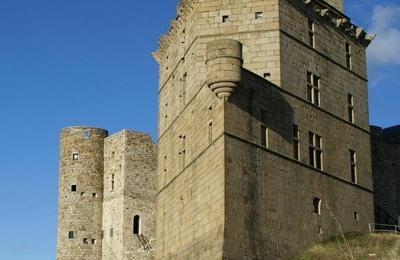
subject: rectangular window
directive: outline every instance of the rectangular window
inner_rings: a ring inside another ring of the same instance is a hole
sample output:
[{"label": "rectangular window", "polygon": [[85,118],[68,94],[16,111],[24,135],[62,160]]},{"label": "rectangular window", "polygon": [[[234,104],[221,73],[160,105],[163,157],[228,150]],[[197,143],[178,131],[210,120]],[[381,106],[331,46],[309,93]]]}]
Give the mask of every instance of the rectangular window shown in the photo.
[{"label": "rectangular window", "polygon": [[354,123],[354,97],[350,94],[348,94],[348,101],[347,99],[348,105],[348,118],[349,122]]},{"label": "rectangular window", "polygon": [[74,160],[78,160],[79,158],[79,157],[78,153],[74,153],[72,156],[73,161]]},{"label": "rectangular window", "polygon": [[357,221],[359,221],[359,217],[360,219],[359,214],[358,212],[354,212],[353,215],[353,219]]},{"label": "rectangular window", "polygon": [[227,15],[223,15],[222,18],[222,22],[225,23],[229,22],[229,16]]},{"label": "rectangular window", "polygon": [[91,243],[92,245],[96,244],[96,239],[91,239]]},{"label": "rectangular window", "polygon": [[86,238],[83,239],[83,244],[88,244],[88,239]]},{"label": "rectangular window", "polygon": [[318,135],[315,134],[311,132],[309,132],[309,159],[310,165],[318,169],[322,170],[323,168],[323,161],[322,142],[322,138]]},{"label": "rectangular window", "polygon": [[308,19],[308,31],[309,45],[310,47],[315,48],[315,25],[313,21],[314,20]]},{"label": "rectangular window", "polygon": [[263,12],[255,12],[255,19],[262,19],[263,17]]},{"label": "rectangular window", "polygon": [[110,228],[110,232],[109,232],[111,239],[113,236],[113,228]]},{"label": "rectangular window", "polygon": [[352,68],[352,64],[351,49],[351,45],[347,43],[345,43],[346,57],[346,64],[347,68],[351,69]]},{"label": "rectangular window", "polygon": [[320,106],[320,78],[310,72],[307,72],[307,100],[312,103],[318,106]]},{"label": "rectangular window", "polygon": [[71,190],[72,192],[76,192],[77,190],[77,185],[71,185]]},{"label": "rectangular window", "polygon": [[351,177],[351,181],[354,183],[358,183],[357,172],[357,156],[355,151],[350,150],[350,157]]},{"label": "rectangular window", "polygon": [[75,237],[75,232],[73,231],[69,231],[68,234],[68,238],[70,239],[74,239]]},{"label": "rectangular window", "polygon": [[263,148],[264,147],[268,148],[268,129],[265,125],[261,124],[260,127],[260,144]]},{"label": "rectangular window", "polygon": [[293,125],[293,153],[294,159],[295,159],[299,161],[300,159],[300,144],[299,127],[297,125]]}]

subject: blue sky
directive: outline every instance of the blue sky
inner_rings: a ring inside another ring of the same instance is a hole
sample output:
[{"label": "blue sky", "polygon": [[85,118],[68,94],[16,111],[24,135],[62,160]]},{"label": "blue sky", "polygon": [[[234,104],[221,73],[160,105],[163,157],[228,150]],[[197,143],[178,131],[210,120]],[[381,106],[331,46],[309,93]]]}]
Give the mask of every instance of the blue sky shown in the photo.
[{"label": "blue sky", "polygon": [[[155,140],[156,128],[158,68],[150,53],[157,48],[157,39],[169,26],[169,20],[174,18],[177,0],[170,1],[148,0],[144,2],[128,0],[111,1],[100,0],[70,1],[44,0],[0,0],[0,176],[1,180],[0,199],[0,220],[1,226],[0,247],[0,260],[55,260],[59,128],[71,125],[92,125],[106,128],[111,132],[126,128],[149,132]],[[372,44],[369,52],[370,104],[371,124],[389,126],[400,123],[399,109],[400,91],[400,20],[400,1],[364,0],[347,0],[346,13],[357,23],[378,34],[377,40]]]}]

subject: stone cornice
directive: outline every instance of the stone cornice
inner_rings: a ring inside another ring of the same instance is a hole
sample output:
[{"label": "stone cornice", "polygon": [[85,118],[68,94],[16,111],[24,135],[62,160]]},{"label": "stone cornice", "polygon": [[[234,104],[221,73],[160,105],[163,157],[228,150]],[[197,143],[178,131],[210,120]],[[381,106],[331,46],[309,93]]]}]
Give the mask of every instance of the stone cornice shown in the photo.
[{"label": "stone cornice", "polygon": [[356,25],[348,17],[338,10],[324,1],[322,0],[301,0],[305,4],[307,9],[312,11],[315,15],[319,16],[333,26],[360,44],[366,47],[372,42],[376,35],[372,34],[368,34],[363,28]]}]

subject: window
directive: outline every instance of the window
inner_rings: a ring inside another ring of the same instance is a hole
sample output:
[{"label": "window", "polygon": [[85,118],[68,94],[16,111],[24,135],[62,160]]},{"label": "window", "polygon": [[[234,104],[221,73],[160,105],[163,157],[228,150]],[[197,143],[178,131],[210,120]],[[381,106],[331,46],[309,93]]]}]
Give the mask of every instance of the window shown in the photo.
[{"label": "window", "polygon": [[135,215],[133,219],[133,234],[140,235],[140,231],[141,231],[140,229],[141,219],[139,215]]},{"label": "window", "polygon": [[359,213],[357,212],[353,212],[353,219],[357,221],[359,221]]},{"label": "window", "polygon": [[310,47],[315,48],[315,25],[313,21],[314,20],[308,19],[308,31],[309,45]]},{"label": "window", "polygon": [[89,131],[84,131],[83,133],[83,137],[85,140],[89,139],[90,135]]},{"label": "window", "polygon": [[91,239],[91,243],[92,245],[96,244],[96,239]]},{"label": "window", "polygon": [[229,22],[229,16],[227,15],[223,15],[222,18],[222,22],[225,23]]},{"label": "window", "polygon": [[78,153],[74,153],[72,156],[73,161],[74,160],[78,160],[79,158],[79,157]]},{"label": "window", "polygon": [[92,193],[92,197],[95,197],[93,198],[97,197],[97,193]]},{"label": "window", "polygon": [[350,94],[348,94],[347,103],[348,101],[348,118],[349,122],[354,123],[354,97]]},{"label": "window", "polygon": [[112,239],[113,236],[113,228],[111,226],[109,234]]},{"label": "window", "polygon": [[71,185],[71,192],[76,192],[77,190],[77,185]]},{"label": "window", "polygon": [[295,159],[299,161],[300,159],[300,144],[299,127],[297,125],[293,125],[293,153],[294,159]]},{"label": "window", "polygon": [[316,214],[321,215],[321,199],[320,199],[316,197],[316,198],[313,199],[313,205],[314,211],[312,211]]},{"label": "window", "polygon": [[115,186],[114,188],[115,184],[115,176],[113,173],[111,176],[111,190],[114,190]]},{"label": "window", "polygon": [[310,72],[307,72],[307,100],[312,103],[318,106],[320,105],[320,78]]},{"label": "window", "polygon": [[84,238],[83,240],[83,244],[88,244],[88,238]]},{"label": "window", "polygon": [[349,43],[345,43],[346,57],[346,64],[347,68],[351,69],[352,67],[351,51],[351,45]]},{"label": "window", "polygon": [[350,150],[350,159],[351,165],[350,163],[351,171],[351,180],[353,183],[357,183],[358,182],[357,173],[357,156],[355,151]]},{"label": "window", "polygon": [[309,161],[310,165],[318,169],[322,170],[323,163],[322,160],[322,139],[320,136],[315,134],[311,132],[309,132]]},{"label": "window", "polygon": [[74,239],[75,237],[75,232],[73,231],[69,231],[68,234],[68,238],[70,239]]},{"label": "window", "polygon": [[260,127],[260,145],[264,147],[268,148],[268,128],[263,124],[261,124]]},{"label": "window", "polygon": [[262,19],[263,17],[263,12],[255,12],[255,19]]}]

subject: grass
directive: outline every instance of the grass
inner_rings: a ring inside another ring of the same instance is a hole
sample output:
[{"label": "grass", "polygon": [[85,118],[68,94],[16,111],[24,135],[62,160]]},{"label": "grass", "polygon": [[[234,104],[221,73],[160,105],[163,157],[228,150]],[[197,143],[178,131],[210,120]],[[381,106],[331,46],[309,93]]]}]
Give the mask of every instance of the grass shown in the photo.
[{"label": "grass", "polygon": [[361,235],[357,234],[345,234],[345,240],[341,237],[333,238],[330,240],[316,245],[309,249],[300,256],[295,259],[300,260],[330,260],[328,259],[339,260],[355,259],[353,260],[366,259],[394,260],[400,259],[400,235],[388,234],[365,234]]}]

